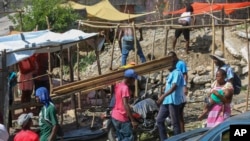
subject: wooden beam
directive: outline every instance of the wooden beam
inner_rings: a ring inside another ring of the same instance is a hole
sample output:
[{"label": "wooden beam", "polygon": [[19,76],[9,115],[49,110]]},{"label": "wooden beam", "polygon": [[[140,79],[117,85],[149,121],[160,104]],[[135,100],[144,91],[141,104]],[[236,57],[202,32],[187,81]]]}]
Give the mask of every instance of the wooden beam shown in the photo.
[{"label": "wooden beam", "polygon": [[[55,87],[53,90],[51,97],[55,97],[57,96],[75,93],[80,91],[85,92],[90,92],[90,91],[99,89],[113,84],[118,81],[123,79],[123,76],[124,70],[117,70],[119,71],[109,73],[85,80],[75,82],[61,86]],[[171,67],[172,63],[172,58],[168,56],[169,57],[163,57],[163,58],[148,62],[132,67],[131,68],[135,70],[139,75],[142,75],[158,71]]]}]

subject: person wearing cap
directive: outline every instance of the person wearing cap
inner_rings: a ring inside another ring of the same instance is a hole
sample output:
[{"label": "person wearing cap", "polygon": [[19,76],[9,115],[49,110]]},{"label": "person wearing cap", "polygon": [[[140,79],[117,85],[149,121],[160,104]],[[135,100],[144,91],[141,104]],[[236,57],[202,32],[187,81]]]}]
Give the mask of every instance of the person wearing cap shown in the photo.
[{"label": "person wearing cap", "polygon": [[134,85],[135,80],[138,79],[139,79],[139,77],[133,69],[128,69],[124,71],[124,79],[119,83],[115,85],[115,101],[116,99],[114,106],[112,110],[112,122],[117,132],[117,136],[119,141],[124,141],[122,140],[130,141],[134,141],[134,139],[132,127],[135,128],[136,128],[137,124],[138,124],[132,116],[131,110],[129,104],[129,99],[131,96],[130,89],[129,91],[129,86]]},{"label": "person wearing cap", "polygon": [[39,137],[38,134],[37,134],[29,128],[33,125],[32,120],[33,114],[31,113],[27,113],[29,114],[22,114],[19,116],[17,121],[20,126],[21,126],[22,130],[15,135],[14,140],[15,141],[39,141]]},{"label": "person wearing cap", "polygon": [[9,134],[4,125],[0,123],[0,141],[8,141],[9,135]]},{"label": "person wearing cap", "polygon": [[174,135],[180,134],[181,133],[180,120],[180,108],[182,104],[183,100],[183,96],[184,78],[182,72],[178,69],[176,69],[176,61],[173,61],[171,68],[169,68],[169,72],[170,72],[166,79],[166,85],[164,94],[162,94],[159,98],[157,102],[160,106],[160,107],[156,120],[159,133],[160,137],[160,140],[163,141],[168,138],[166,134],[165,118],[170,117],[173,127]]},{"label": "person wearing cap", "polygon": [[43,104],[43,106],[39,114],[39,118],[40,134],[40,141],[55,141],[56,139],[56,135],[58,128],[58,122],[56,114],[56,108],[54,104],[53,104],[49,95],[49,93],[46,87],[39,87],[35,92],[36,100],[41,103]]},{"label": "person wearing cap", "polygon": [[176,69],[178,69],[182,72],[184,79],[184,85],[182,97],[182,103],[180,109],[180,120],[181,132],[185,132],[184,114],[184,108],[186,104],[186,97],[188,93],[187,83],[188,81],[188,72],[186,62],[178,58],[175,52],[173,51],[172,51],[168,53],[168,55],[173,57],[173,61],[176,62]]},{"label": "person wearing cap", "polygon": [[222,70],[226,71],[226,81],[231,82],[233,85],[232,81],[233,82],[234,73],[232,68],[224,62],[226,61],[226,60],[223,55],[223,52],[219,50],[216,50],[215,53],[210,55],[210,56],[213,60],[215,65],[216,65],[215,73],[216,73],[218,69],[224,69]]},{"label": "person wearing cap", "polygon": [[[196,17],[192,16],[193,11],[193,7],[189,4],[187,4],[186,7],[186,12],[182,13],[179,19],[178,20],[178,24],[182,25],[183,26],[187,26],[194,25],[195,23],[195,18]],[[175,32],[175,37],[173,43],[173,50],[175,50],[176,43],[178,38],[179,38],[181,34],[183,34],[186,41],[186,53],[188,53],[189,46],[190,34],[190,29],[188,28],[184,28],[186,29],[176,29]]]}]

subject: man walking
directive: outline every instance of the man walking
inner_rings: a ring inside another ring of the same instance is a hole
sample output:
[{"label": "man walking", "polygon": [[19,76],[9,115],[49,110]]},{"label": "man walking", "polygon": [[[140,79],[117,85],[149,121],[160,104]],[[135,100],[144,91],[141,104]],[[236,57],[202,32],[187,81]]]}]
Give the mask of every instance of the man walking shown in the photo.
[{"label": "man walking", "polygon": [[168,53],[168,55],[173,57],[173,61],[176,62],[176,69],[180,70],[182,72],[184,79],[184,84],[182,98],[182,103],[180,107],[180,122],[181,132],[185,132],[184,114],[184,108],[186,104],[186,97],[188,93],[187,83],[188,81],[188,72],[186,63],[182,60],[180,60],[177,56],[175,52],[172,51]]},{"label": "man walking", "polygon": [[[178,20],[178,24],[183,25],[181,26],[186,26],[193,25],[195,22],[195,18],[196,17],[192,16],[193,10],[193,8],[189,3],[186,7],[186,12],[182,13],[182,14]],[[188,28],[184,28],[186,29],[176,29],[175,32],[175,37],[173,43],[173,50],[175,50],[175,48],[177,40],[181,34],[183,34],[186,41],[186,53],[188,54],[189,47],[190,33],[190,29]],[[192,20],[192,24],[191,22]]]},{"label": "man walking", "polygon": [[173,61],[172,67],[169,70],[170,72],[166,80],[166,82],[165,93],[160,96],[157,102],[157,103],[162,105],[160,105],[160,109],[156,119],[159,132],[161,141],[163,141],[166,139],[167,139],[165,123],[165,119],[169,116],[170,116],[172,125],[173,125],[174,135],[181,133],[180,122],[180,114],[179,116],[180,111],[180,107],[182,103],[183,88],[184,84],[184,80],[182,72],[174,67],[176,66],[176,62]]},{"label": "man walking", "polygon": [[128,101],[131,96],[129,88],[129,86],[134,85],[135,80],[138,79],[138,75],[136,73],[133,69],[126,69],[124,73],[124,78],[121,83],[116,84],[115,89],[115,104],[112,111],[112,121],[114,125],[117,132],[118,141],[134,141],[133,131],[131,127],[136,128],[137,124],[137,123],[132,116],[131,110]]},{"label": "man walking", "polygon": [[37,101],[43,104],[43,106],[41,110],[39,115],[39,119],[40,133],[40,141],[55,141],[56,139],[56,135],[58,128],[58,121],[56,115],[56,109],[50,98],[48,90],[44,87],[41,87],[37,89],[35,94],[36,98]]}]

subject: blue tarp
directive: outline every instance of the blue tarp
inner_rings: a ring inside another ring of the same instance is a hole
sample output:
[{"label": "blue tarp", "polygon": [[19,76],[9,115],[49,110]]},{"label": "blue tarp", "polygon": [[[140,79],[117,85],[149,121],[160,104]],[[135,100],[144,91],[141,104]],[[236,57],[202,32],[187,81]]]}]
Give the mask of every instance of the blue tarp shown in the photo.
[{"label": "blue tarp", "polygon": [[[73,29],[63,33],[57,33],[47,30],[29,32],[25,32],[13,35],[11,35],[0,37],[0,51],[2,51],[6,48],[7,56],[7,63],[6,61],[7,66],[10,66],[22,60],[31,56],[35,53],[43,53],[59,51],[62,45],[63,49],[67,48],[75,44],[80,41],[85,40],[98,35],[98,33],[86,33],[80,30],[77,30]],[[0,59],[0,68],[2,68],[2,60],[1,62],[2,56]]]}]

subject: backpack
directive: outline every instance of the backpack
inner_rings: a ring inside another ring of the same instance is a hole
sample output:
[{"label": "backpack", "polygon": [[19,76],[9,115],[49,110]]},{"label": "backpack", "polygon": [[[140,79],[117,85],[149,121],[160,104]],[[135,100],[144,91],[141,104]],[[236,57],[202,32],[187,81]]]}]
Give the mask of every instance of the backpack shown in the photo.
[{"label": "backpack", "polygon": [[242,86],[240,77],[234,72],[233,82],[234,94],[237,95],[239,94],[241,90],[241,86]]}]

